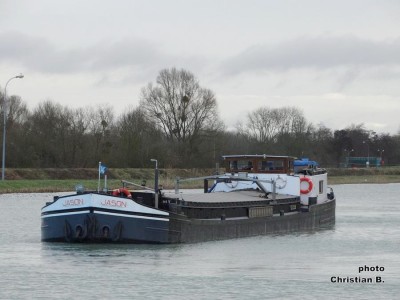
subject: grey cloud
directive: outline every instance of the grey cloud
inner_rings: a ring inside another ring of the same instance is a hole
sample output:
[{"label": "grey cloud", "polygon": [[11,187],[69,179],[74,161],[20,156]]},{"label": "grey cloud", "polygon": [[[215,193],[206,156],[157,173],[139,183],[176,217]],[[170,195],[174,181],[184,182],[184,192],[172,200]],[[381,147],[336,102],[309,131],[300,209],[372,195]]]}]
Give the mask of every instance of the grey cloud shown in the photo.
[{"label": "grey cloud", "polygon": [[169,60],[169,57],[159,52],[156,45],[152,44],[147,41],[139,39],[131,39],[129,40],[119,41],[110,45],[98,44],[100,45],[88,50],[92,52],[93,60],[91,66],[95,69],[114,68],[130,66],[135,66],[148,64],[152,62],[157,62],[160,60]]},{"label": "grey cloud", "polygon": [[58,50],[44,38],[31,37],[15,32],[7,32],[0,34],[0,39],[2,42],[0,46],[0,61],[14,61],[22,65],[27,68],[37,71],[52,73],[57,72],[61,73],[74,71],[82,66],[82,61],[85,57],[85,55],[79,51],[66,51]]},{"label": "grey cloud", "polygon": [[325,69],[346,66],[357,66],[364,67],[385,65],[400,64],[400,39],[381,41],[375,41],[363,39],[351,36],[345,36],[339,37],[325,36],[327,37],[301,38],[291,40],[277,44],[266,44],[254,46],[225,61],[222,65],[223,72],[230,74],[253,71],[284,71],[304,68]]},{"label": "grey cloud", "polygon": [[19,63],[28,68],[39,72],[56,73],[71,73],[75,72],[107,70],[124,67],[128,67],[142,66],[146,64],[156,64],[161,61],[168,62],[174,59],[169,56],[158,51],[158,46],[141,39],[127,39],[112,43],[104,41],[105,42],[85,48],[63,49],[59,49],[45,39],[36,37],[31,37],[15,32],[8,32],[4,33],[0,33],[0,61],[13,61]]}]

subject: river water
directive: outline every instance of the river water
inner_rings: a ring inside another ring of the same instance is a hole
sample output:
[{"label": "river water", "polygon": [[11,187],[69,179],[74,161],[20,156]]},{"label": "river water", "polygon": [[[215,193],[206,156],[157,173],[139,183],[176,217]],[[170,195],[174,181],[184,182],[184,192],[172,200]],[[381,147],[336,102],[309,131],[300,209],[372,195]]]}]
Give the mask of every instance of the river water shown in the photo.
[{"label": "river water", "polygon": [[[400,184],[365,185],[338,185],[333,187],[337,198],[336,224],[334,229],[309,233],[278,235],[193,244],[173,245],[118,245],[56,244],[40,242],[40,210],[46,201],[51,201],[54,194],[12,194],[0,195],[0,299],[275,299],[341,299],[345,298],[362,299],[400,299]],[[337,282],[338,278],[359,278],[373,278],[373,283]]]}]

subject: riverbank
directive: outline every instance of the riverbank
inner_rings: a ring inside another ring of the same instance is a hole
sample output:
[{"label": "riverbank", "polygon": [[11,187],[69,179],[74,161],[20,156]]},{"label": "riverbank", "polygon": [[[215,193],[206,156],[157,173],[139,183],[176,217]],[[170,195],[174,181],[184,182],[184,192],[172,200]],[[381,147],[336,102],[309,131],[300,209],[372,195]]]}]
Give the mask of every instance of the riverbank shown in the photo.
[{"label": "riverbank", "polygon": [[[74,191],[76,185],[83,185],[86,190],[96,190],[98,187],[98,169],[82,169],[7,169],[5,181],[0,181],[0,193],[19,193],[62,192]],[[377,183],[400,183],[400,167],[384,167],[386,168],[352,169],[328,169],[330,185],[346,184]],[[111,189],[121,187],[121,179],[127,180],[143,186],[154,187],[154,169],[139,169],[127,168],[125,169],[113,169],[108,172],[107,186]],[[205,176],[215,173],[214,169],[160,169],[160,174],[159,183],[166,189],[173,189],[176,177],[187,178]],[[202,181],[195,181],[181,183],[179,188],[202,188]],[[101,187],[105,186],[103,177],[101,183]],[[220,172],[224,172],[221,168]]]},{"label": "riverbank", "polygon": [[[75,191],[76,185],[83,185],[86,190],[98,190],[98,169],[80,168],[50,168],[46,169],[6,169],[6,181],[0,181],[0,193],[21,193],[62,192]],[[112,189],[122,187],[121,180],[126,180],[142,186],[154,188],[154,169],[124,168],[107,170],[107,188]],[[185,178],[207,176],[215,173],[215,169],[159,169],[159,185],[166,189],[174,189],[176,177]],[[202,188],[202,182],[199,181],[195,182],[184,182],[180,183],[180,188]],[[104,177],[102,174],[101,179],[101,189],[105,186]],[[221,169],[220,172],[225,171]]]}]

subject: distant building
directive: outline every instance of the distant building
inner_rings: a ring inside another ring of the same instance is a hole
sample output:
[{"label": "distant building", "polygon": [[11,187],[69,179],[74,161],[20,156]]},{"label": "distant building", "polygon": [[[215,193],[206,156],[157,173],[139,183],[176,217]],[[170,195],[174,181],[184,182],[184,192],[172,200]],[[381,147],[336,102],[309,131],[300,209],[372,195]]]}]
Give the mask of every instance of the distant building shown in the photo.
[{"label": "distant building", "polygon": [[345,167],[350,168],[354,167],[361,168],[367,167],[367,162],[369,162],[369,167],[379,167],[382,165],[382,161],[380,157],[346,157],[345,162]]}]

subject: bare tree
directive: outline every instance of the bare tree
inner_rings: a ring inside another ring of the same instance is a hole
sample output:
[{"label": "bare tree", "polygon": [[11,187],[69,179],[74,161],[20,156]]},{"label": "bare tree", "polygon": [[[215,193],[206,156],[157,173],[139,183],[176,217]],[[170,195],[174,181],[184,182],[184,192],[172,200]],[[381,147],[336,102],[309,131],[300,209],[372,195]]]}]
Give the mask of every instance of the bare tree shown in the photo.
[{"label": "bare tree", "polygon": [[[119,154],[119,161],[130,166],[143,167],[149,164],[150,157],[154,150],[162,140],[160,137],[160,131],[156,129],[154,124],[148,121],[143,111],[139,108],[130,108],[128,111],[121,115],[117,124],[119,146],[116,152]],[[160,155],[156,155],[158,159],[163,158]]]},{"label": "bare tree", "polygon": [[31,131],[29,144],[33,145],[34,152],[33,156],[34,164],[41,167],[62,166],[67,152],[65,148],[66,144],[66,137],[68,133],[69,124],[68,119],[70,115],[60,104],[56,104],[48,100],[39,104],[32,114],[29,121],[30,124],[29,129]]},{"label": "bare tree", "polygon": [[213,92],[209,89],[201,88],[197,79],[189,71],[174,68],[161,70],[157,78],[155,86],[150,82],[148,86],[142,89],[141,98],[141,105],[150,120],[154,120],[164,133],[169,140],[174,140],[180,142],[192,141],[201,135],[202,131],[207,130],[207,131],[214,130],[221,128],[221,123],[219,120],[217,112],[217,103]]},{"label": "bare tree", "polygon": [[252,112],[247,115],[247,120],[246,125],[242,126],[239,130],[243,133],[249,137],[253,138],[260,142],[267,142],[273,140],[279,131],[279,122],[278,116],[274,110],[267,107],[261,107]]},{"label": "bare tree", "polygon": [[[11,97],[7,97],[7,128],[12,127],[14,123],[20,124],[24,123],[27,119],[29,112],[26,104],[22,102],[21,97],[17,96],[9,96]],[[1,107],[1,111],[3,111],[4,102],[2,98],[0,106]],[[3,118],[3,113],[1,113],[1,118]]]},{"label": "bare tree", "polygon": [[[19,164],[23,166],[25,160],[29,160],[29,155],[27,155],[26,138],[26,124],[30,114],[26,104],[22,100],[19,96],[12,95],[12,96],[7,97],[6,113],[7,141],[7,150],[8,154],[7,161],[7,166],[14,167]],[[0,124],[4,124],[4,95],[0,92]],[[2,129],[0,135],[0,141],[3,137]],[[19,145],[25,145],[22,147]]]},{"label": "bare tree", "polygon": [[92,153],[93,158],[92,164],[98,161],[108,160],[112,159],[111,153],[111,149],[113,145],[113,139],[116,137],[111,134],[114,128],[114,112],[112,107],[108,105],[100,105],[95,109],[88,108],[88,114],[89,122],[88,129],[91,135],[94,140],[93,143],[94,153]]},{"label": "bare tree", "polygon": [[88,150],[92,148],[91,142],[87,142],[88,129],[90,121],[90,118],[87,117],[87,113],[88,109],[82,108],[78,108],[73,110],[70,119],[70,157],[71,155],[70,165],[75,166],[82,167],[88,165],[89,157],[93,154]]},{"label": "bare tree", "polygon": [[293,107],[272,108],[266,107],[261,107],[248,114],[245,125],[241,124],[238,128],[238,131],[262,143],[272,142],[276,142],[279,136],[290,134],[301,134],[307,132],[310,128],[301,110],[297,108]]},{"label": "bare tree", "polygon": [[140,105],[149,121],[154,123],[163,133],[169,145],[166,149],[170,151],[169,156],[171,165],[175,166],[188,164],[193,157],[197,157],[200,150],[200,145],[204,136],[209,136],[216,133],[223,128],[223,124],[219,119],[216,99],[214,93],[210,90],[201,87],[198,81],[192,73],[183,69],[179,70],[173,68],[161,70],[156,80],[156,84],[150,83],[146,87],[142,89]]}]

